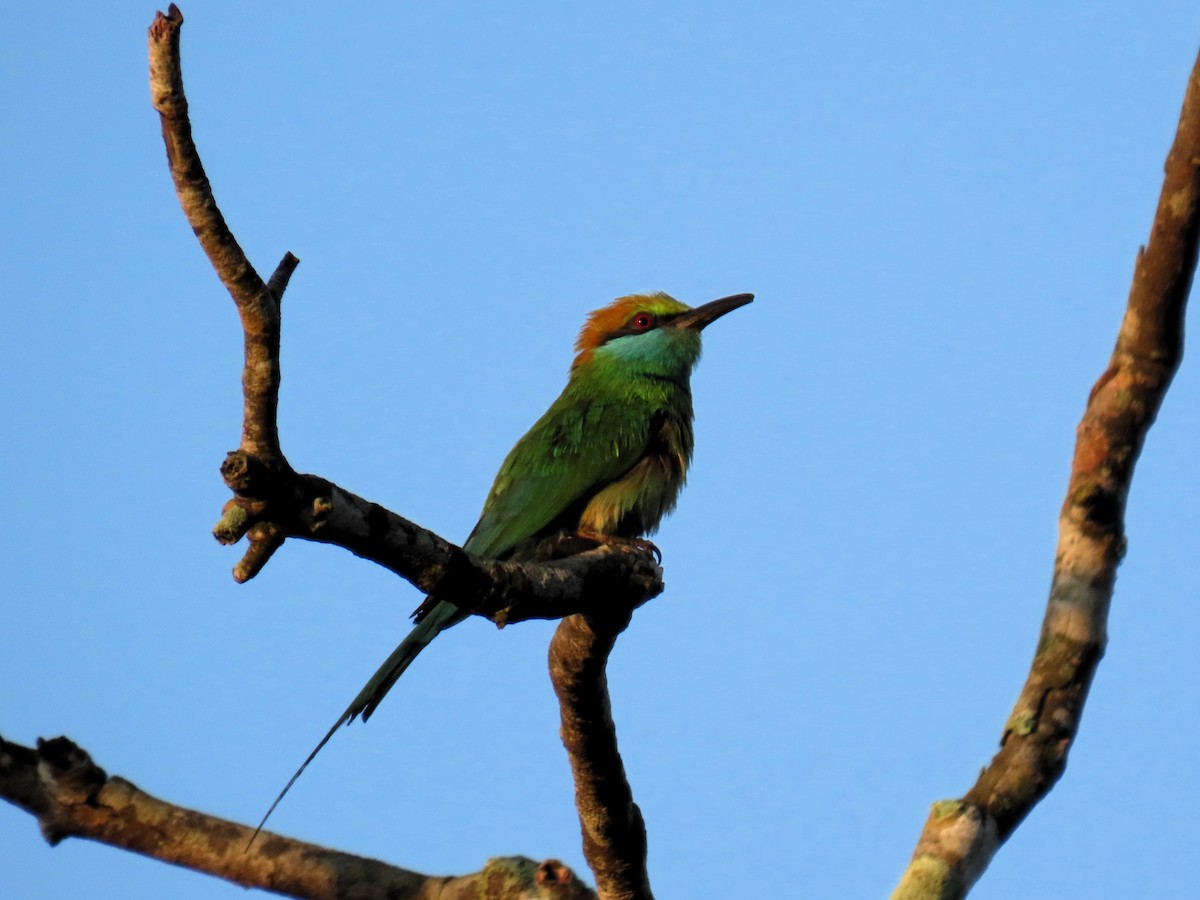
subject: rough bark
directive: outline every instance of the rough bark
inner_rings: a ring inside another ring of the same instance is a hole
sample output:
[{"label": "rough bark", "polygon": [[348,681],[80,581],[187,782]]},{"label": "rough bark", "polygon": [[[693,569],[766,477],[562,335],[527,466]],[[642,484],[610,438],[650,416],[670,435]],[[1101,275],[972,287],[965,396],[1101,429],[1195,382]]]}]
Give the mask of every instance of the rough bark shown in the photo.
[{"label": "rough bark", "polygon": [[595,876],[599,894],[607,900],[648,900],[652,897],[646,865],[647,841],[645,825],[626,779],[612,719],[605,670],[607,658],[628,618],[576,616],[562,620],[552,640],[549,653],[551,679],[560,704],[561,736],[571,764],[586,859]]},{"label": "rough bark", "polygon": [[1110,362],[1092,390],[1080,425],[1066,497],[1060,513],[1058,545],[1048,603],[1031,671],[1003,732],[999,751],[964,798],[934,804],[910,863],[893,898],[963,898],[999,848],[1063,774],[1096,667],[1105,650],[1107,621],[1117,568],[1125,552],[1124,513],[1136,461],[1182,356],[1184,315],[1196,265],[1200,218],[1200,57],[1189,79],[1175,140],[1166,161],[1164,182],[1148,244],[1139,252],[1126,310]]},{"label": "rough bark", "polygon": [[316,900],[367,900],[386,897],[392,900],[531,900],[545,898],[584,900],[597,896],[557,859],[537,862],[520,856],[490,859],[479,872],[461,876],[430,876],[269,833],[261,834],[252,853],[246,850],[253,828],[167,803],[144,792],[125,779],[107,775],[88,754],[64,737],[39,741],[35,749],[0,740],[0,796],[34,815],[51,845],[71,836],[91,839],[248,886],[288,896]]},{"label": "rough bark", "polygon": [[[607,545],[545,564],[502,562],[480,558],[383,507],[355,495],[318,476],[293,473],[289,466],[268,466],[242,449],[229,453],[221,471],[236,496],[228,504],[213,534],[223,543],[235,543],[246,531],[267,530],[280,537],[291,536],[337,545],[393,571],[427,593],[434,590],[500,625],[536,618],[553,619],[580,612],[597,613],[614,606],[633,609],[662,592],[662,571],[649,553],[635,545]],[[236,581],[245,581],[258,572],[244,567],[267,559],[266,555],[246,556],[234,571]]]},{"label": "rough bark", "polygon": [[233,495],[214,528],[214,537],[227,545],[248,539],[248,550],[233,570],[235,579],[241,583],[257,575],[288,536],[342,546],[399,574],[427,593],[435,588],[500,624],[532,618],[559,618],[573,613],[598,611],[609,606],[638,606],[662,591],[661,572],[646,552],[633,545],[605,547],[545,567],[479,560],[433,533],[318,476],[295,473],[281,449],[277,424],[279,382],[281,299],[299,259],[287,252],[268,282],[263,281],[245,255],[218,208],[192,136],[180,62],[181,11],[172,4],[167,15],[158,14],[149,31],[150,88],[153,105],[159,113],[170,173],[183,211],[216,272],[235,302],[243,327],[244,343],[242,440],[239,448],[229,453],[220,470]]},{"label": "rough bark", "polygon": [[[318,476],[295,473],[280,447],[276,416],[280,377],[279,344],[282,295],[299,260],[287,253],[266,284],[246,258],[219,211],[192,138],[178,52],[182,14],[173,4],[166,15],[158,14],[148,34],[152,102],[160,114],[169,167],[183,211],[238,310],[244,331],[243,418],[241,446],[228,455],[220,470],[234,497],[224,507],[213,536],[229,545],[247,537],[249,548],[233,572],[240,583],[257,575],[288,536],[339,545],[406,578],[423,591],[435,590],[500,625],[531,618],[565,618],[554,639],[551,666],[563,716],[563,735],[577,780],[577,801],[589,864],[596,868],[601,898],[650,897],[645,865],[645,833],[621,764],[608,700],[605,663],[618,633],[627,625],[633,609],[662,592],[662,571],[645,546],[634,544],[603,546],[547,564],[503,563],[477,558],[433,533]],[[255,855],[272,852],[273,837],[255,848]]]}]

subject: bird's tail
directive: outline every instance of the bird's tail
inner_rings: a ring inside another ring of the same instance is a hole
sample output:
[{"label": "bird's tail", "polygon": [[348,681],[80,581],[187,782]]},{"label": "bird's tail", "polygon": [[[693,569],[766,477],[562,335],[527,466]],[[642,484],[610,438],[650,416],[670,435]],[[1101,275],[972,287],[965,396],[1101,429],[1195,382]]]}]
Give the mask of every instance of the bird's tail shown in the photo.
[{"label": "bird's tail", "polygon": [[436,603],[418,622],[409,634],[380,667],[356,697],[341,720],[347,722],[360,714],[365,723],[382,700],[416,657],[441,631],[464,618],[463,610],[444,599]]},{"label": "bird's tail", "polygon": [[462,609],[447,601],[437,601],[379,668],[343,713],[322,738],[287,783],[266,812],[247,845],[247,850],[261,831],[270,816],[306,768],[342,725],[348,724],[360,715],[366,721],[399,678],[422,650],[443,630],[463,618]]}]

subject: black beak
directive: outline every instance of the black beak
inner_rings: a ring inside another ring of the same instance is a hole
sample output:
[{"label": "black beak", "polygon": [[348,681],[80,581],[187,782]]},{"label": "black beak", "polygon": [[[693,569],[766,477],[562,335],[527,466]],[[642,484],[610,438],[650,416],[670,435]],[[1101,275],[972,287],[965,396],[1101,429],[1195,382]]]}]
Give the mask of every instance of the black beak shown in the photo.
[{"label": "black beak", "polygon": [[717,319],[729,312],[752,302],[754,295],[749,293],[743,293],[715,300],[694,308],[675,317],[668,323],[671,327],[691,329],[698,332]]}]

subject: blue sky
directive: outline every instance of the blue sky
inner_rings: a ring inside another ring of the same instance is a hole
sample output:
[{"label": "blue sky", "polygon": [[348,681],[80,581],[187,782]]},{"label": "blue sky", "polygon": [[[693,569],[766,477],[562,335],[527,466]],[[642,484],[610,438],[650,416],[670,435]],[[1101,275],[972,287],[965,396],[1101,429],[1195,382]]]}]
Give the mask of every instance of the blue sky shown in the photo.
[{"label": "blue sky", "polygon": [[[1116,334],[1137,247],[1146,237],[1200,24],[1195,3],[1013,3],[992,11],[945,3],[290,5],[185,4],[184,69],[197,139],[226,218],[264,275],[287,249],[303,260],[285,300],[281,435],[290,460],[455,539],[468,534],[500,459],[560,390],[584,313],[623,293],[663,289],[692,304],[746,290],[759,299],[706,331],[706,354],[695,377],[697,449],[689,486],[659,535],[668,586],[622,636],[608,669],[623,754],[650,832],[650,877],[660,897],[884,896],[903,870],[931,801],[962,794],[991,755],[1030,662],[1046,596],[1075,425]],[[417,591],[341,550],[292,542],[246,587],[228,577],[237,555],[208,537],[226,496],[216,468],[238,439],[240,338],[235,312],[178,211],[146,86],[145,33],[155,7],[124,2],[10,9],[0,39],[0,194],[6,323],[0,334],[7,514],[0,521],[7,572],[0,654],[0,734],[20,742],[66,733],[108,768],[161,797],[244,822],[256,821],[292,770],[404,632]],[[1200,693],[1197,689],[1200,379],[1187,359],[1152,432],[1134,483],[1109,643],[1065,778],[1000,853],[973,898],[1188,898],[1200,876],[1192,800],[1200,789]],[[370,723],[340,732],[273,817],[276,830],[431,873],[472,872],[492,855],[556,856],[585,869],[544,655],[551,626],[468,623],[447,634],[415,665]],[[240,897],[237,887],[80,841],[47,848],[29,816],[0,807],[0,893],[7,897]]]}]

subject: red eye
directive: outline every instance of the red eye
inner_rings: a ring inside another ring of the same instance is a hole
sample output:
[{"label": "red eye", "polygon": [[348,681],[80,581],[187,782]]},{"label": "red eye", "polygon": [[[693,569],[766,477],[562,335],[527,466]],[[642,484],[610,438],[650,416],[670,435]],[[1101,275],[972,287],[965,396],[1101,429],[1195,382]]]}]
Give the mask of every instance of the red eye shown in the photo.
[{"label": "red eye", "polygon": [[643,332],[649,330],[655,323],[654,317],[649,313],[644,312],[636,314],[631,320],[630,325],[631,329],[636,332]]}]

